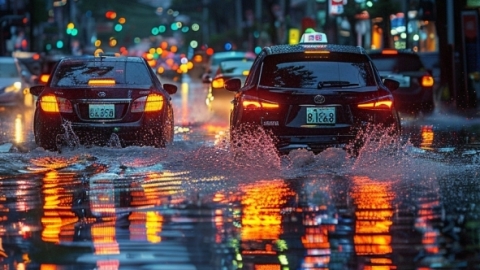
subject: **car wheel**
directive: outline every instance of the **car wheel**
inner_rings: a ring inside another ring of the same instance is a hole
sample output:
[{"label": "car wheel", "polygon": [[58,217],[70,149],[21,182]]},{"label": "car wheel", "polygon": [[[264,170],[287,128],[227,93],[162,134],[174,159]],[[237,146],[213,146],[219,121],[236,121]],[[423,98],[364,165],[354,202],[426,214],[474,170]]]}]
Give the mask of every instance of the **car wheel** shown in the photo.
[{"label": "car wheel", "polygon": [[161,142],[159,147],[165,147],[170,144],[172,144],[174,135],[174,119],[173,110],[169,110],[168,113],[167,118],[161,132],[162,135],[159,141]]},{"label": "car wheel", "polygon": [[173,111],[170,109],[166,118],[163,125],[158,127],[152,128],[148,131],[144,132],[143,145],[147,145],[152,146],[158,148],[165,148],[169,144],[173,143],[174,126],[173,117]]},{"label": "car wheel", "polygon": [[34,128],[34,133],[35,143],[40,147],[44,148],[45,150],[54,151],[58,150],[57,147],[57,134],[61,134],[62,133],[60,129],[53,128],[49,127],[47,128],[43,127],[37,123],[35,121]]}]

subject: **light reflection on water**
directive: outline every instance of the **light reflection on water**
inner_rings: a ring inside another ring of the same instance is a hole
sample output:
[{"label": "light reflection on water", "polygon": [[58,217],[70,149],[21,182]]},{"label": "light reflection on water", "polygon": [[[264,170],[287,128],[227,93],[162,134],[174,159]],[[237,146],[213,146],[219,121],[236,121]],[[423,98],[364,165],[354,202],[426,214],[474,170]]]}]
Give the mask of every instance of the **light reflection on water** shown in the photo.
[{"label": "light reflection on water", "polygon": [[[83,269],[115,269],[123,267],[149,268],[155,265],[172,265],[180,269],[206,268],[211,269],[310,269],[318,268],[345,269],[360,267],[413,268],[434,264],[455,265],[460,259],[443,256],[441,242],[453,241],[442,233],[441,220],[449,215],[443,201],[448,195],[439,196],[443,189],[455,185],[447,180],[452,172],[464,169],[421,156],[406,144],[395,151],[364,152],[357,160],[347,157],[342,149],[330,149],[317,155],[300,150],[279,158],[268,154],[260,146],[266,141],[259,140],[258,151],[239,156],[243,148],[233,152],[225,145],[195,147],[180,143],[168,149],[137,147],[122,149],[100,148],[78,149],[61,153],[32,152],[29,159],[12,153],[10,161],[27,173],[1,176],[0,238],[5,255],[0,265],[6,267],[23,264],[32,268],[57,269],[68,266],[77,266]],[[470,204],[478,204],[479,198],[469,200]]]}]

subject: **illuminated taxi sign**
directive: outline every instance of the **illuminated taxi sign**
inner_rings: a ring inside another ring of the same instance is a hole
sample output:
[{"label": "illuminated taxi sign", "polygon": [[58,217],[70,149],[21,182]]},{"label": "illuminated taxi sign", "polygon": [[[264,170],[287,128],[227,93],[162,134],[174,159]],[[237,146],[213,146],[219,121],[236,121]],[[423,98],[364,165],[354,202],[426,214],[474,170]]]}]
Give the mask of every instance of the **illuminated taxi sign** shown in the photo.
[{"label": "illuminated taxi sign", "polygon": [[302,36],[300,42],[301,43],[305,44],[306,43],[327,43],[327,37],[325,33],[317,32],[314,31],[308,28]]}]

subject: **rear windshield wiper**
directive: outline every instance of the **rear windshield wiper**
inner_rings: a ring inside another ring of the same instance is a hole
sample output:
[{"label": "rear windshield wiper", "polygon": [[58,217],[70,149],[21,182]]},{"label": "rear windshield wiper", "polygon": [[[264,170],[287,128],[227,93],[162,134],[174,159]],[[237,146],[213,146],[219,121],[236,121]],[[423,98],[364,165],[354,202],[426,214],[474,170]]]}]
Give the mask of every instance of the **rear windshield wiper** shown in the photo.
[{"label": "rear windshield wiper", "polygon": [[355,86],[359,86],[359,84],[357,83],[351,83],[347,81],[320,81],[319,83],[318,81],[317,88],[319,89],[333,87],[344,87]]}]

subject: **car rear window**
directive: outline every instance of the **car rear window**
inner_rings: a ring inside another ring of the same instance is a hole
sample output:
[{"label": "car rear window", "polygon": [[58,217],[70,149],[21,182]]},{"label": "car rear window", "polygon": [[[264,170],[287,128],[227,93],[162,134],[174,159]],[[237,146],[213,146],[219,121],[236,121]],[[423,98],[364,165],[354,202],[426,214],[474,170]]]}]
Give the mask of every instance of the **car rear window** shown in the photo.
[{"label": "car rear window", "polygon": [[65,61],[60,63],[54,73],[51,86],[54,87],[87,87],[90,79],[95,78],[106,78],[115,80],[115,87],[124,87],[149,88],[152,84],[152,80],[149,71],[145,65],[140,62],[118,61],[86,61],[76,60],[74,61]]},{"label": "car rear window", "polygon": [[376,86],[374,74],[368,59],[365,55],[342,53],[316,54],[292,53],[288,54],[270,55],[265,57],[264,63],[260,80],[260,85],[270,87],[297,88],[316,88],[323,83],[337,82],[353,87]]},{"label": "car rear window", "polygon": [[375,65],[379,71],[405,72],[406,71],[419,71],[424,69],[423,64],[418,56],[411,54],[372,54],[370,56]]},{"label": "car rear window", "polygon": [[219,72],[225,74],[237,74],[241,75],[247,71],[251,68],[253,61],[229,61],[225,62],[222,62],[220,66]]}]

